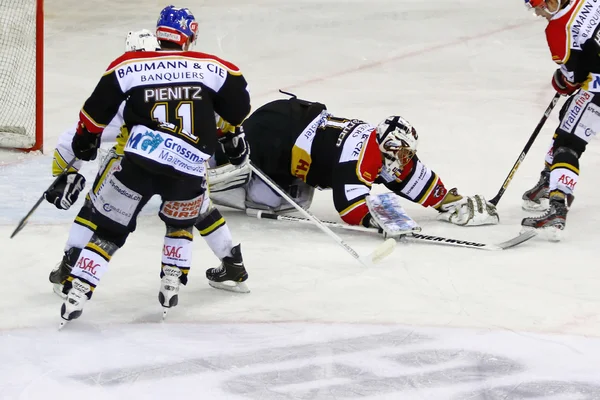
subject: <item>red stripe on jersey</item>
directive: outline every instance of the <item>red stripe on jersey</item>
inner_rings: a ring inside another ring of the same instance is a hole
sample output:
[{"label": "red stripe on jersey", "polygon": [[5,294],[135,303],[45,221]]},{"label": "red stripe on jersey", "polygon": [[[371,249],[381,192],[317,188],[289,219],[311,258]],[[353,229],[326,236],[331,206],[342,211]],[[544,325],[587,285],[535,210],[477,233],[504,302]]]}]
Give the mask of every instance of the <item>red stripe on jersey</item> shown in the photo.
[{"label": "red stripe on jersey", "polygon": [[364,147],[357,163],[357,175],[360,180],[371,185],[379,175],[382,165],[382,157],[377,138],[376,130],[373,130],[370,135]]},{"label": "red stripe on jersey", "polygon": [[439,177],[436,174],[435,180],[433,181],[431,189],[427,195],[425,199],[421,204],[425,207],[434,207],[441,203],[448,191]]},{"label": "red stripe on jersey", "polygon": [[344,213],[344,215],[340,215],[343,221],[350,225],[360,225],[365,216],[369,213],[368,205],[367,207],[365,200],[360,200],[357,205]]},{"label": "red stripe on jersey", "polygon": [[84,125],[87,130],[92,133],[99,134],[104,130],[105,126],[99,124],[94,121],[82,110],[81,110],[79,114],[79,118],[80,122]]},{"label": "red stripe on jersey", "polygon": [[396,179],[399,183],[400,182],[404,181],[407,177],[413,170],[415,168],[416,164],[412,158],[402,169],[401,173],[400,174]]},{"label": "red stripe on jersey", "polygon": [[218,57],[210,54],[192,51],[156,51],[152,52],[138,51],[133,51],[131,52],[127,52],[113,61],[106,70],[108,71],[117,67],[121,64],[128,61],[137,60],[159,58],[173,56],[190,58],[204,61],[211,60],[221,64],[233,72],[239,72],[239,68],[234,64]]},{"label": "red stripe on jersey", "polygon": [[570,56],[571,42],[570,44],[571,34],[572,18],[580,8],[585,0],[576,0],[573,4],[569,5],[570,9],[563,15],[557,18],[550,20],[546,28],[546,37],[553,61],[559,64],[563,64],[567,62]]}]

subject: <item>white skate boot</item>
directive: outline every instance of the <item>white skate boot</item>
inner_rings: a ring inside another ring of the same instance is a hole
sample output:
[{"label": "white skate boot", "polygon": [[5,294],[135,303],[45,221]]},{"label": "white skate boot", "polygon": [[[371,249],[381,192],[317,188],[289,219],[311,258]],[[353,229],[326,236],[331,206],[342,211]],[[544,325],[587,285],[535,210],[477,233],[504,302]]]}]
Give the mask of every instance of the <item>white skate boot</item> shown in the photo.
[{"label": "white skate boot", "polygon": [[80,317],[83,311],[84,305],[91,296],[92,291],[90,285],[76,278],[71,283],[72,287],[68,292],[65,300],[61,307],[61,314],[62,320],[60,323],[59,329],[65,326],[67,322],[71,321]]},{"label": "white skate boot", "polygon": [[162,269],[163,271],[163,276],[161,279],[161,284],[158,297],[159,301],[163,307],[163,320],[166,316],[169,308],[177,306],[179,289],[181,282],[180,278],[182,275],[181,269],[173,266],[164,265]]}]

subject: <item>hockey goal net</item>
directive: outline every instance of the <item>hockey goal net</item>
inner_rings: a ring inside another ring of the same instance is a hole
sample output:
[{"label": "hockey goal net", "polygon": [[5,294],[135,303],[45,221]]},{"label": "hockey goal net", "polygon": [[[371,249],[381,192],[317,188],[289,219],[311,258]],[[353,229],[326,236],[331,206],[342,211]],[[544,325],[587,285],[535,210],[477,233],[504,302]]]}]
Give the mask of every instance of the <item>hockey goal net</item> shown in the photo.
[{"label": "hockey goal net", "polygon": [[0,147],[30,150],[39,150],[43,148],[42,108],[43,88],[43,9],[42,0],[0,0]]}]

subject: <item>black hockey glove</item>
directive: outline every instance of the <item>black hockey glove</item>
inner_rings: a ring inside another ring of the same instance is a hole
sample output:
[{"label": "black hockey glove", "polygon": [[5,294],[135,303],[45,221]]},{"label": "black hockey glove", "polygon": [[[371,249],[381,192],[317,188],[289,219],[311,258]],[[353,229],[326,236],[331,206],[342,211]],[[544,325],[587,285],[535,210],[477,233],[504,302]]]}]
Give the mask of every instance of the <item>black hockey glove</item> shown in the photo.
[{"label": "black hockey glove", "polygon": [[568,81],[560,69],[557,69],[553,75],[552,84],[553,88],[560,94],[564,96],[569,96],[579,89],[582,85],[578,83],[572,83]]},{"label": "black hockey glove", "polygon": [[244,129],[241,127],[236,127],[235,132],[228,132],[223,136],[219,137],[218,140],[222,148],[224,153],[227,157],[232,165],[240,165],[246,162],[250,151],[248,143],[245,137]]},{"label": "black hockey glove", "polygon": [[76,157],[82,160],[87,161],[93,160],[97,157],[98,148],[100,145],[100,135],[89,132],[81,122],[77,128],[77,132],[72,141],[72,149]]},{"label": "black hockey glove", "polygon": [[84,189],[86,180],[80,173],[68,173],[67,174],[63,174],[54,186],[44,193],[44,196],[47,201],[53,204],[59,209],[67,210],[76,202],[81,191]]}]

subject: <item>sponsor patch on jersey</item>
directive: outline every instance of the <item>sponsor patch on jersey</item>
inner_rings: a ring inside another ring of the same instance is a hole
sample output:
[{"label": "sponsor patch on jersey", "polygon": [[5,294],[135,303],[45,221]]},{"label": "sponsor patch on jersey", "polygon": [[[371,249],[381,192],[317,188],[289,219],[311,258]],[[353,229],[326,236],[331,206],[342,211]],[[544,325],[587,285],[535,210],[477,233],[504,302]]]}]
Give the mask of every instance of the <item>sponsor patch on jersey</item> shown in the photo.
[{"label": "sponsor patch on jersey", "polygon": [[432,171],[428,169],[425,165],[418,161],[414,168],[415,168],[415,171],[404,187],[402,188],[401,192],[413,201],[417,202],[420,198],[422,193],[428,188],[427,185],[432,176]]},{"label": "sponsor patch on jersey", "polygon": [[183,140],[163,132],[154,131],[142,126],[135,126],[132,131],[125,147],[125,152],[136,154],[160,164],[171,166],[176,170],[189,175],[198,176],[204,176],[206,171],[205,162],[210,157],[198,149]]},{"label": "sponsor patch on jersey", "polygon": [[361,196],[369,194],[370,190],[367,186],[360,184],[345,184],[344,187],[345,194],[348,201],[351,201]]},{"label": "sponsor patch on jersey", "polygon": [[574,134],[588,143],[593,135],[594,137],[600,128],[600,107],[592,103],[590,103],[583,112],[581,117],[575,129]]},{"label": "sponsor patch on jersey", "polygon": [[589,91],[581,90],[575,97],[569,106],[562,120],[559,128],[569,133],[573,132],[574,128],[581,117],[585,108],[593,99],[593,95]]},{"label": "sponsor patch on jersey", "polygon": [[326,114],[322,113],[316,117],[312,121],[297,138],[292,149],[291,172],[292,175],[301,179],[305,182],[312,162],[311,152],[314,139],[317,133],[317,130]]},{"label": "sponsor patch on jersey", "polygon": [[194,219],[198,217],[204,198],[204,195],[201,195],[193,199],[181,201],[166,201],[161,208],[160,212],[166,216],[172,219],[179,220],[183,220]]}]

